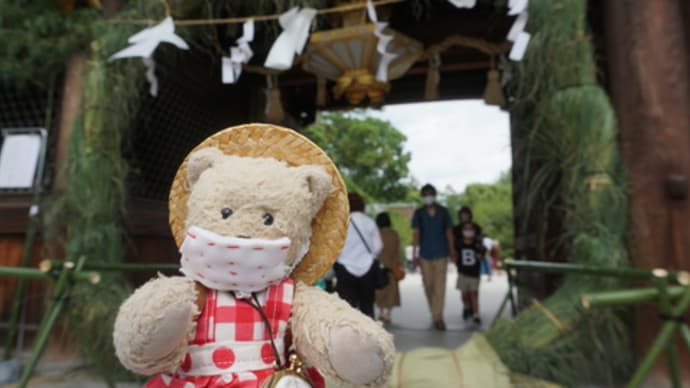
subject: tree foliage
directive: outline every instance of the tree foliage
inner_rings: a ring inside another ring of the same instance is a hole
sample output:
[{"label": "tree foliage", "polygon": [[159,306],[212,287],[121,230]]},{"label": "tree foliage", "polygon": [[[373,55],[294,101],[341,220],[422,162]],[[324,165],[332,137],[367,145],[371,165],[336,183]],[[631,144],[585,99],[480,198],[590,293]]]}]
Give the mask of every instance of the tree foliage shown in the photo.
[{"label": "tree foliage", "polygon": [[0,79],[4,82],[19,85],[29,82],[45,87],[50,79],[63,71],[68,59],[74,52],[86,49],[92,36],[92,22],[97,16],[97,11],[90,9],[80,9],[68,15],[60,13],[54,1],[38,0],[27,2],[0,0]]},{"label": "tree foliage", "polygon": [[325,150],[334,161],[347,181],[349,188],[355,188],[366,196],[379,201],[392,201],[405,199],[408,194],[408,188],[403,182],[408,176],[408,164],[411,155],[402,148],[407,138],[387,121],[364,116],[360,111],[348,114],[338,113],[325,113],[320,115],[315,124],[303,130],[304,134]]},{"label": "tree foliage", "polygon": [[496,183],[488,184],[481,184],[477,183],[468,185],[463,193],[457,193],[450,186],[441,193],[440,199],[450,210],[453,220],[457,223],[457,211],[463,206],[469,206],[472,210],[475,222],[482,226],[485,235],[500,242],[503,257],[512,256],[514,251],[514,231],[512,197],[512,187],[510,183],[510,170],[503,173]]},{"label": "tree foliage", "polygon": [[388,210],[391,220],[392,226],[398,233],[400,235],[401,247],[402,248],[412,244],[412,234],[411,221],[409,217],[396,210]]}]

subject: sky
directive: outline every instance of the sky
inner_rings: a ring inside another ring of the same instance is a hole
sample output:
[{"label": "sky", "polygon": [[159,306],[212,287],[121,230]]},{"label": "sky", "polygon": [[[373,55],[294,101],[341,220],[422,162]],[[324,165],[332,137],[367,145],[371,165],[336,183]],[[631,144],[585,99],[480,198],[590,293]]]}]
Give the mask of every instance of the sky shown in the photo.
[{"label": "sky", "polygon": [[455,191],[462,192],[468,183],[491,183],[496,181],[502,172],[511,167],[511,156],[508,114],[494,106],[488,106],[481,100],[454,100],[448,101],[387,105],[380,110],[367,110],[369,115],[389,121],[407,137],[405,149],[411,153],[410,173],[420,184],[431,183],[441,191],[449,184]]}]

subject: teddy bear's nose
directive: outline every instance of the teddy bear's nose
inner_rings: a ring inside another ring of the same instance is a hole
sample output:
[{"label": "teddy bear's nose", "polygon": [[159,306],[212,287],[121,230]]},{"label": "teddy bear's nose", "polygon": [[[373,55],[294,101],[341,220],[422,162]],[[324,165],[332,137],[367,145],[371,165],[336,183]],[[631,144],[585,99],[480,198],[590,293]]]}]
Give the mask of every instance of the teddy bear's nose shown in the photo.
[{"label": "teddy bear's nose", "polygon": [[241,238],[248,239],[252,238],[250,236],[242,235],[237,235],[237,238]]}]

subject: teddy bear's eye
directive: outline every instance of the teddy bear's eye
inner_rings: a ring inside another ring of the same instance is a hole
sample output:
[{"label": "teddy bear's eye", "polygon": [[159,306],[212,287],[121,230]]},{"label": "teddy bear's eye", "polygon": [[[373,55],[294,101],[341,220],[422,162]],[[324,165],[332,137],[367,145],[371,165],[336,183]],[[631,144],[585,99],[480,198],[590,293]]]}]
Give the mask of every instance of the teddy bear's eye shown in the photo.
[{"label": "teddy bear's eye", "polygon": [[268,213],[264,213],[264,215],[262,216],[264,223],[264,225],[272,225],[274,221],[274,218],[272,214]]},{"label": "teddy bear's eye", "polygon": [[221,210],[221,214],[223,219],[227,219],[229,217],[233,214],[233,211],[229,208],[224,208]]}]

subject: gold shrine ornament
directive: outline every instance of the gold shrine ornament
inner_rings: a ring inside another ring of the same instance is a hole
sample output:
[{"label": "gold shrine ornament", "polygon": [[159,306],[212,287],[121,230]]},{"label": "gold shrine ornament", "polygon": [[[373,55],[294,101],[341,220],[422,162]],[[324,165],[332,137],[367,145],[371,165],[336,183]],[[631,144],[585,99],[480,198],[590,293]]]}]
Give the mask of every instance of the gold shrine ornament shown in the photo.
[{"label": "gold shrine ornament", "polygon": [[383,101],[384,96],[389,89],[389,85],[384,82],[377,81],[372,73],[366,69],[359,69],[355,70],[348,70],[337,80],[332,92],[337,99],[344,95],[351,105],[359,105],[367,96],[373,105],[380,105]]},{"label": "gold shrine ornament", "polygon": [[[423,44],[389,27],[384,28],[383,33],[392,38],[385,48],[386,52],[397,55],[389,65],[385,82],[374,79],[382,57],[377,48],[380,39],[375,35],[376,25],[367,21],[364,9],[343,13],[335,23],[337,28],[329,30],[313,32],[310,36],[308,45],[301,61],[303,70],[316,75],[320,79],[319,88],[325,88],[325,79],[334,82],[333,93],[336,100],[344,96],[350,104],[357,105],[368,97],[374,105],[381,104],[385,95],[389,89],[389,81],[404,76],[410,68],[423,54]],[[363,0],[341,1],[340,3],[359,3]],[[322,97],[318,104],[325,105]],[[316,93],[324,94],[322,90]]]}]

